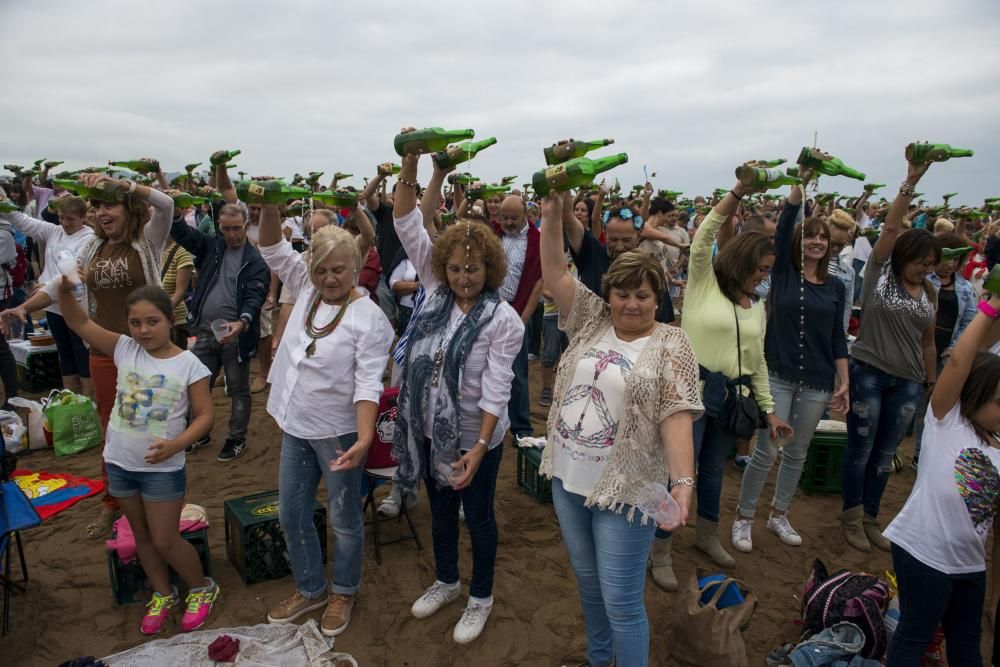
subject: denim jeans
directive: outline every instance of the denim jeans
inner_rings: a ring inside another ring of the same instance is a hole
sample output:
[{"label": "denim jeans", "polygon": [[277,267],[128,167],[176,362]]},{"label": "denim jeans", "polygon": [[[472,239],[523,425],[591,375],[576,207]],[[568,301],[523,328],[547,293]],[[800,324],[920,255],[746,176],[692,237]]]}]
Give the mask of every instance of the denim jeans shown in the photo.
[{"label": "denim jeans", "polygon": [[[458,558],[459,528],[459,504],[464,509],[465,521],[471,539],[473,570],[469,592],[472,597],[489,598],[492,594],[499,533],[494,510],[494,498],[503,444],[487,451],[469,487],[456,492],[450,487],[439,487],[439,483],[429,472],[433,464],[428,465],[428,472],[424,478],[431,510],[432,532],[437,580],[451,585],[460,581]],[[425,454],[429,459],[430,440],[425,440]]]},{"label": "denim jeans", "polygon": [[207,368],[214,378],[221,367],[225,375],[226,386],[231,400],[231,412],[229,422],[229,438],[245,440],[251,412],[250,377],[250,361],[240,363],[239,358],[238,345],[235,340],[225,345],[220,344],[211,331],[199,331],[192,351]]},{"label": "denim jeans", "polygon": [[736,442],[736,435],[715,418],[705,415],[693,423],[694,454],[697,466],[697,516],[715,522],[719,522],[721,493],[726,461]]},{"label": "denim jeans", "polygon": [[565,490],[559,478],[552,478],[553,503],[557,514],[561,532],[577,581],[587,635],[587,658],[591,665],[609,665],[614,657],[617,667],[643,667],[649,664],[649,626],[644,601],[646,559],[654,531],[653,523],[641,524],[638,511],[632,521],[626,520],[626,514],[584,506],[585,497]]},{"label": "denim jeans", "polygon": [[[799,481],[807,455],[810,442],[818,424],[829,404],[832,392],[813,389],[772,376],[770,378],[770,386],[775,405],[775,414],[793,427],[795,436],[784,444],[772,506],[778,511],[787,512]],[[750,518],[754,516],[758,499],[777,456],[777,447],[770,439],[769,429],[759,429],[757,443],[748,466],[743,475],[738,510],[741,516]]]},{"label": "denim jeans", "polygon": [[847,417],[848,441],[842,464],[842,490],[844,511],[863,504],[865,514],[877,518],[881,499],[892,470],[893,458],[900,443],[914,417],[923,390],[922,383],[890,375],[869,365],[852,358],[850,362],[850,391],[852,405]]},{"label": "denim jeans", "polygon": [[345,451],[356,442],[356,433],[319,440],[306,440],[285,433],[282,438],[279,475],[279,521],[285,537],[297,590],[306,598],[314,599],[326,594],[327,578],[323,569],[321,545],[313,520],[314,503],[320,479],[324,481],[327,497],[328,520],[333,532],[332,592],[352,596],[360,587],[364,540],[361,489],[363,467],[333,473],[329,468],[329,461],[335,458],[336,449]]},{"label": "denim jeans", "polygon": [[533,434],[533,429],[530,419],[530,411],[528,377],[528,332],[526,328],[520,349],[514,361],[512,368],[514,376],[508,408],[508,413],[511,423],[510,430],[516,436],[529,436]]},{"label": "denim jeans", "polygon": [[[925,390],[917,409],[915,417],[915,428],[914,426],[915,440],[914,462],[918,460],[922,444],[922,438],[924,427],[924,421],[929,404],[932,390]],[[945,361],[939,357],[937,361],[937,373],[936,377],[940,377]]]},{"label": "denim jeans", "polygon": [[983,666],[983,660],[980,652],[981,620],[986,590],[986,571],[957,575],[948,575],[924,564],[897,545],[892,544],[892,558],[899,589],[900,619],[889,647],[887,667],[918,666],[939,624],[943,625],[948,664],[965,667]]}]

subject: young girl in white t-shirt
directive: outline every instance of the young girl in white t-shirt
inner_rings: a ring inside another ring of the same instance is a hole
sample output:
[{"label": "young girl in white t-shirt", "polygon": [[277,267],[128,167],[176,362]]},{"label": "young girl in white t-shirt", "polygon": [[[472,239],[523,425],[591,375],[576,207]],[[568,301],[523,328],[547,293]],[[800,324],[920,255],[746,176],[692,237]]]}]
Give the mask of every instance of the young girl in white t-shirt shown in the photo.
[{"label": "young girl in white t-shirt", "polygon": [[108,331],[93,322],[71,293],[72,285],[65,277],[59,278],[59,304],[67,324],[91,347],[114,359],[118,372],[116,398],[105,436],[103,462],[108,473],[109,493],[118,500],[132,528],[141,565],[154,590],[139,630],[145,634],[154,634],[162,628],[171,610],[179,600],[177,589],[170,584],[168,565],[177,572],[189,588],[181,624],[182,631],[194,630],[205,623],[219,594],[219,586],[205,574],[196,550],[179,533],[179,520],[184,501],[185,481],[185,448],[210,432],[213,421],[213,408],[209,387],[209,371],[192,353],[176,346],[170,338],[175,316],[168,294],[158,286],[145,286],[130,293],[125,305],[130,337]]},{"label": "young girl in white t-shirt", "polygon": [[[889,649],[888,667],[918,665],[939,624],[943,625],[949,664],[973,667],[984,664],[980,651],[981,619],[986,593],[986,544],[990,525],[996,525],[1000,486],[1000,357],[991,352],[979,352],[1000,314],[1000,296],[979,304],[979,312],[958,340],[939,377],[926,415],[921,464],[916,482],[906,503],[884,534],[892,543],[892,557],[898,583],[901,618]],[[995,609],[1000,588],[1000,540],[995,539],[992,554],[994,590],[990,609]]]}]

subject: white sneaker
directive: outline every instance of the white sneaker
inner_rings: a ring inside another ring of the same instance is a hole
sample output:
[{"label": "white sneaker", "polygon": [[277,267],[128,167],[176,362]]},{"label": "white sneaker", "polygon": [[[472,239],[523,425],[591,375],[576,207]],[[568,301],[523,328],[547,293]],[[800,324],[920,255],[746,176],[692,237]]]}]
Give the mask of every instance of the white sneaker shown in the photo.
[{"label": "white sneaker", "polygon": [[493,604],[480,604],[470,599],[461,619],[454,629],[453,638],[457,643],[464,644],[470,643],[480,636],[483,630],[493,608]]},{"label": "white sneaker", "polygon": [[786,514],[778,516],[770,515],[767,525],[767,528],[779,536],[782,542],[791,546],[798,546],[802,544],[802,539],[791,526]]},{"label": "white sneaker", "polygon": [[733,523],[731,534],[731,539],[733,547],[738,551],[749,554],[752,550],[752,529],[753,519],[738,518]]},{"label": "white sneaker", "polygon": [[422,619],[431,616],[448,603],[452,602],[459,597],[461,590],[460,584],[449,585],[436,580],[411,607],[411,612],[415,618]]},{"label": "white sneaker", "polygon": [[459,520],[464,523],[466,516],[465,518],[464,505],[460,504],[459,511]]},{"label": "white sneaker", "polygon": [[393,494],[391,494],[381,502],[377,510],[379,514],[390,518],[394,518],[399,516],[401,510],[396,498]]}]

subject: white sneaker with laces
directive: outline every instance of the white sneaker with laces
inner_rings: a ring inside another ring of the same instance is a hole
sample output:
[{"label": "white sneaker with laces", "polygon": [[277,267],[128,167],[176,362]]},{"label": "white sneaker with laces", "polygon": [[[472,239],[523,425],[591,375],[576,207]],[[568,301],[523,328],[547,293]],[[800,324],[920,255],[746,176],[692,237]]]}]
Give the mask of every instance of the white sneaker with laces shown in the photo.
[{"label": "white sneaker with laces", "polygon": [[458,598],[461,591],[460,582],[450,585],[436,580],[411,607],[411,612],[415,618],[422,619],[431,616],[444,606]]},{"label": "white sneaker with laces", "polygon": [[791,526],[786,513],[778,516],[770,515],[767,525],[768,529],[778,535],[782,542],[791,546],[798,546],[802,544],[802,539]]},{"label": "white sneaker with laces", "polygon": [[732,526],[731,537],[733,547],[738,551],[749,554],[752,550],[752,529],[753,519],[750,519],[737,517]]},{"label": "white sneaker with laces", "polygon": [[383,500],[378,507],[377,511],[380,514],[387,517],[392,518],[398,517],[400,513],[400,507],[394,495],[391,494]]},{"label": "white sneaker with laces", "polygon": [[461,619],[454,629],[453,638],[457,643],[464,644],[470,643],[480,636],[493,608],[493,604],[481,604],[470,599]]}]

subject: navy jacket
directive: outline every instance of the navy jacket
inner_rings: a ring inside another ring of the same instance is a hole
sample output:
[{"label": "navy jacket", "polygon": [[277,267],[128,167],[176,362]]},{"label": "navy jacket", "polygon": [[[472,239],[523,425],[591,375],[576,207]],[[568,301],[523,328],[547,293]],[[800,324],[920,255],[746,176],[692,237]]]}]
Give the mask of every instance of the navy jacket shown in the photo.
[{"label": "navy jacket", "polygon": [[[270,284],[270,271],[258,250],[248,241],[244,247],[242,261],[237,280],[237,309],[240,317],[249,316],[251,325],[238,337],[238,352],[240,362],[246,362],[256,355],[260,334],[260,311],[267,297]],[[225,240],[222,236],[215,237],[209,236],[188,225],[184,218],[175,218],[171,227],[171,238],[193,255],[198,276],[197,285],[188,307],[188,322],[193,328],[198,324],[206,296],[216,283],[221,262],[227,247]]]}]

